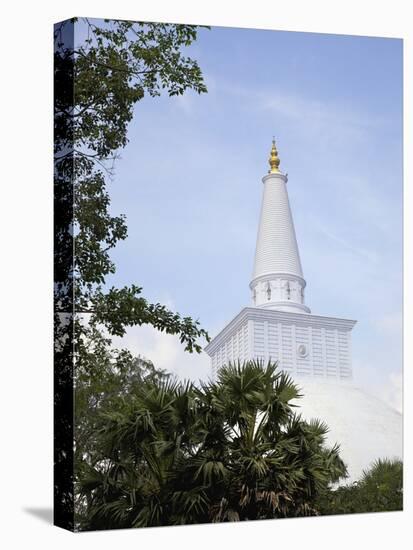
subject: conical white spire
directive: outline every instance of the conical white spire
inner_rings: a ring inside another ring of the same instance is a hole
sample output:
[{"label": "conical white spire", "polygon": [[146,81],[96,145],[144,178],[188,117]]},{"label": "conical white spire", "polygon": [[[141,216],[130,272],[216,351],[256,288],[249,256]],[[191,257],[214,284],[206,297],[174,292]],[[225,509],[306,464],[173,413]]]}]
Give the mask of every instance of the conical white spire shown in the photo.
[{"label": "conical white spire", "polygon": [[280,162],[274,139],[269,160],[270,168],[269,173],[263,179],[264,189],[257,240],[253,276],[250,286],[252,293],[253,304],[258,307],[287,311],[302,312],[311,312],[304,304],[304,289],[306,285],[303,275],[286,185],[288,177],[279,171]]}]

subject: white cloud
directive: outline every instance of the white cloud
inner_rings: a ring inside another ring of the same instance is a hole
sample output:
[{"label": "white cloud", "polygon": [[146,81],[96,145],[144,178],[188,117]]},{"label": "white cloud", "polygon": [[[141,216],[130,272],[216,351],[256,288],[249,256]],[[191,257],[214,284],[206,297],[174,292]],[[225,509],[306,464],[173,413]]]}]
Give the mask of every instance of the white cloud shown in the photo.
[{"label": "white cloud", "polygon": [[393,405],[399,412],[402,412],[403,404],[403,375],[401,371],[398,372],[390,373],[389,380],[391,390],[389,399],[389,403]]},{"label": "white cloud", "polygon": [[396,371],[390,373],[382,386],[378,388],[377,394],[389,405],[394,408],[399,412],[402,413],[403,405],[403,376],[402,371]]},{"label": "white cloud", "polygon": [[357,356],[353,358],[353,371],[356,378],[356,384],[382,400],[397,411],[402,412],[403,402],[403,377],[401,348],[402,326],[402,316],[400,312],[393,312],[385,313],[373,320],[371,326],[375,335],[374,339],[375,345],[371,346],[371,339],[362,338],[359,346]]},{"label": "white cloud", "polygon": [[363,389],[367,393],[376,397],[389,406],[401,413],[403,408],[403,374],[402,369],[394,370],[389,372],[384,370],[387,365],[379,365],[375,362],[368,364],[364,361],[356,360],[353,363],[353,371],[355,374],[355,385]]},{"label": "white cloud", "polygon": [[164,369],[175,374],[181,379],[189,379],[193,381],[203,380],[207,381],[211,374],[210,359],[204,351],[200,354],[194,353],[189,353],[184,351],[184,345],[180,343],[178,336],[166,334],[159,331],[150,326],[137,326],[129,328],[126,335],[122,338],[114,338],[113,342],[115,346],[128,348],[134,355],[140,355],[152,361],[157,368]]}]

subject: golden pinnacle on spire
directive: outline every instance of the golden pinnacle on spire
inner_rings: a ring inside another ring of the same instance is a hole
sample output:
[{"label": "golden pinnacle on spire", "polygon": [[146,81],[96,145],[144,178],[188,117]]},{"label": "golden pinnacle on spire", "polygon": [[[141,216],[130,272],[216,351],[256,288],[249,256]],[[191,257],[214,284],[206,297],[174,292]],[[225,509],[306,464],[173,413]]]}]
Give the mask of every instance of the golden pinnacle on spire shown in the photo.
[{"label": "golden pinnacle on spire", "polygon": [[274,137],[272,141],[272,146],[269,159],[270,170],[268,172],[269,174],[274,173],[279,173],[279,169],[278,169],[280,162],[280,160],[278,156],[278,152],[276,148],[275,141]]}]

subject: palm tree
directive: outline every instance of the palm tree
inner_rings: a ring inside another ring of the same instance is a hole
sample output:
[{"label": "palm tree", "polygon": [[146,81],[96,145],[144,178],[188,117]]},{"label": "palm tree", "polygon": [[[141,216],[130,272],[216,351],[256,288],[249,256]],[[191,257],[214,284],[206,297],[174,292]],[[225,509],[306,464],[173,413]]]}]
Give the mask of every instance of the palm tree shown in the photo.
[{"label": "palm tree", "polygon": [[198,388],[192,384],[166,380],[145,382],[131,395],[121,397],[118,407],[100,411],[101,426],[97,435],[99,450],[93,460],[84,465],[78,487],[84,510],[80,522],[80,529],[93,529],[261,519],[317,514],[314,504],[317,495],[346,474],[346,468],[339,456],[339,447],[325,448],[327,426],[319,421],[305,422],[295,412],[291,401],[300,397],[298,389],[288,375],[278,370],[275,363],[262,364],[256,360],[227,365],[220,369],[216,382],[210,382]]},{"label": "palm tree", "polygon": [[110,409],[101,411],[101,427],[98,434],[101,452],[96,454],[94,463],[85,468],[79,483],[80,494],[86,511],[80,519],[80,528],[95,529],[133,527],[161,525],[172,515],[170,495],[174,487],[173,475],[182,456],[185,452],[185,440],[189,435],[193,418],[194,410],[191,406],[192,396],[192,386],[188,384],[180,384],[172,380],[159,381],[144,381],[130,396],[122,398],[114,410],[112,400]]},{"label": "palm tree", "polygon": [[196,458],[200,464],[199,472],[203,474],[203,480],[212,486],[210,517],[212,521],[226,521],[308,515],[317,513],[312,504],[318,492],[345,474],[346,469],[338,454],[338,445],[329,450],[323,447],[328,427],[317,419],[307,424],[295,413],[291,400],[301,397],[296,386],[288,375],[278,370],[276,364],[270,362],[264,367],[259,361],[250,361],[243,364],[237,363],[220,369],[216,384],[204,386],[200,392],[201,410],[205,438]]}]

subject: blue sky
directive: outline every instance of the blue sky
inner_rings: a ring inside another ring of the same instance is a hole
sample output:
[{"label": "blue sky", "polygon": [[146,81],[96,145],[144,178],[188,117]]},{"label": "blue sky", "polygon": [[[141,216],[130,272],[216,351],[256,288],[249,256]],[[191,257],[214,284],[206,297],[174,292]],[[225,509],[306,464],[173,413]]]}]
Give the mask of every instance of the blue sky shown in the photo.
[{"label": "blue sky", "polygon": [[[146,98],[137,104],[128,134],[129,144],[121,153],[110,188],[113,213],[126,213],[129,237],[113,253],[118,272],[107,282],[118,286],[135,282],[143,286],[146,298],[166,303],[181,313],[198,319],[213,336],[250,301],[248,285],[251,277],[262,188],[272,136],[276,137],[282,170],[289,175],[288,189],[306,283],[306,301],[313,313],[357,319],[353,335],[353,367],[356,381],[399,406],[401,373],[402,252],[402,40],[216,27],[200,31],[198,41],[186,51],[200,63],[209,92],[200,96],[190,92],[179,98]],[[183,376],[208,377],[208,358],[183,355],[176,340],[133,328],[125,339],[128,346]]]}]

